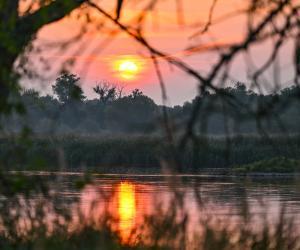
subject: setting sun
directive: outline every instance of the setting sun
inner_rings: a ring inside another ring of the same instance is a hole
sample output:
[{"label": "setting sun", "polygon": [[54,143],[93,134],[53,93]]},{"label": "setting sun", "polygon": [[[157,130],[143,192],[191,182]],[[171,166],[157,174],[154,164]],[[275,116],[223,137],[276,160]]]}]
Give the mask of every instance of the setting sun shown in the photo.
[{"label": "setting sun", "polygon": [[136,57],[132,56],[123,56],[125,57],[118,58],[118,59],[114,61],[113,65],[116,76],[124,80],[133,80],[137,78],[139,76],[143,69],[143,64],[142,60]]},{"label": "setting sun", "polygon": [[130,78],[135,76],[138,71],[138,67],[136,63],[132,61],[123,61],[119,66],[119,71],[124,78]]}]

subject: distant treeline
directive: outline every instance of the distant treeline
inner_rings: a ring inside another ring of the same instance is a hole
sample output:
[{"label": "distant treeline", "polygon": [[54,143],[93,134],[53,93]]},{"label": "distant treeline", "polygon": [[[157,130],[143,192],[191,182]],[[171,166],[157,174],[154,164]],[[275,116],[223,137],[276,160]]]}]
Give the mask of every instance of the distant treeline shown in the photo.
[{"label": "distant treeline", "polygon": [[[4,138],[0,139],[0,166],[5,166],[14,170],[18,169],[27,170],[31,169],[48,170],[59,170],[64,169],[70,171],[86,170],[109,173],[118,172],[140,172],[144,173],[159,172],[161,160],[170,160],[173,156],[167,142],[160,137],[131,136],[125,137],[79,137],[62,136],[58,137],[47,137],[35,138],[29,141],[18,141],[13,138]],[[187,172],[196,172],[204,168],[225,168],[247,164],[263,160],[267,160],[280,157],[288,159],[300,159],[300,136],[294,136],[290,138],[283,136],[279,136],[268,138],[249,136],[239,136],[226,139],[224,137],[206,138],[198,138],[198,148],[190,147],[181,155],[182,171]]]},{"label": "distant treeline", "polygon": [[[77,76],[70,74],[62,74],[52,87],[54,95],[41,96],[38,92],[32,89],[24,90],[20,95],[11,97],[11,101],[15,103],[17,112],[8,117],[2,117],[1,123],[3,131],[16,133],[27,127],[38,134],[76,134],[87,135],[100,134],[104,135],[115,134],[147,134],[160,135],[163,127],[162,118],[162,106],[158,105],[150,98],[137,89],[126,95],[116,86],[106,83],[99,84],[92,89],[98,95],[97,99],[90,100],[86,98],[79,84],[80,80]],[[206,92],[181,106],[165,107],[169,116],[173,130],[177,132],[183,132],[187,122],[191,115],[195,103],[200,100],[201,105],[197,117],[196,130],[198,134],[205,133],[212,135],[235,134],[255,134],[266,131],[275,134],[283,132],[296,133],[300,132],[300,88],[296,86],[289,87],[275,93],[266,95],[258,94],[246,88],[244,84],[238,83],[233,87],[226,87],[215,93]]]}]

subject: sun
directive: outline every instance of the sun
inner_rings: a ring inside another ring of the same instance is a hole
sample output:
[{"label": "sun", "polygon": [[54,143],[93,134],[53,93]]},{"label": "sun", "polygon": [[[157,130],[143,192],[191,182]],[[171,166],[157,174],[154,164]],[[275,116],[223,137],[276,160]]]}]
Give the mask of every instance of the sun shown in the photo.
[{"label": "sun", "polygon": [[117,77],[122,79],[125,80],[133,80],[137,78],[141,73],[143,68],[143,64],[141,60],[139,58],[131,56],[124,56],[126,57],[121,57],[114,61],[114,70]]},{"label": "sun", "polygon": [[138,72],[138,68],[137,64],[134,61],[126,60],[122,62],[121,62],[118,68],[119,71],[121,76],[126,79],[130,79],[135,78]]}]

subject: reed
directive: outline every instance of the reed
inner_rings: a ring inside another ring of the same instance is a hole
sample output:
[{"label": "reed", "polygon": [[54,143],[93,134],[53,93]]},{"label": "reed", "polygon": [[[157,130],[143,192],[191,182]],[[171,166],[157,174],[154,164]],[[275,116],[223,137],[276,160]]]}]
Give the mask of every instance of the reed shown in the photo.
[{"label": "reed", "polygon": [[[112,172],[121,170],[123,171],[156,172],[160,172],[160,161],[163,159],[169,159],[173,157],[168,144],[164,138],[159,137],[147,136],[125,137],[127,136],[113,137],[85,137],[66,136],[57,138],[37,137],[24,141],[14,139],[6,137],[0,139],[0,156],[1,164],[4,168],[29,170],[32,169],[55,170],[61,169],[62,165],[67,170],[79,171],[81,168],[89,171],[104,172],[108,171]],[[271,138],[266,138],[251,136],[238,136],[227,139],[223,137],[198,138],[197,148],[191,145],[184,152],[180,152],[183,171],[190,172],[197,172],[204,168],[228,168],[239,165],[250,164],[259,161],[269,160],[276,157],[283,157],[286,159],[299,159],[300,151],[300,136],[296,135],[288,139],[282,136],[274,136]]]}]

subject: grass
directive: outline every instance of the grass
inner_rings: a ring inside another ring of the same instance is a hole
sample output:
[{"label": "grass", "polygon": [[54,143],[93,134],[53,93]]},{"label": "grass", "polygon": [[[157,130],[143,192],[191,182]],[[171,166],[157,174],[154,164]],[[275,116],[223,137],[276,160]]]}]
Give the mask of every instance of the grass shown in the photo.
[{"label": "grass", "polygon": [[284,157],[275,157],[275,158],[264,160],[259,161],[249,164],[234,167],[233,169],[235,173],[299,173],[300,171],[300,160],[290,159],[288,159]]},{"label": "grass", "polygon": [[[57,170],[63,168],[67,170],[76,171],[81,169],[98,172],[107,172],[111,173],[118,172],[136,172],[143,173],[160,172],[160,161],[163,159],[169,159],[173,157],[167,143],[163,138],[142,136],[128,137],[84,137],[64,136],[66,137],[54,138],[47,137],[33,138],[24,142],[6,137],[0,139],[0,164],[4,167],[12,169],[31,170],[35,169],[40,170]],[[185,152],[180,152],[183,169],[184,172],[195,172],[199,171],[203,168],[228,168],[234,166],[240,166],[262,161],[266,161],[278,157],[283,157],[283,159],[299,159],[300,155],[300,135],[291,137],[288,141],[285,137],[277,136],[271,137],[271,142],[267,139],[253,136],[233,137],[228,141],[223,138],[200,138],[196,147],[189,146]]]},{"label": "grass", "polygon": [[[299,230],[285,216],[283,208],[277,223],[267,223],[262,217],[262,227],[258,230],[252,230],[253,223],[248,215],[242,218],[241,222],[236,224],[231,224],[229,219],[226,223],[210,223],[209,219],[201,220],[195,230],[191,231],[186,225],[186,220],[184,216],[181,220],[176,219],[181,212],[178,205],[175,206],[163,213],[157,212],[146,218],[143,227],[133,229],[131,240],[124,242],[119,236],[117,231],[112,229],[110,220],[103,220],[100,225],[90,224],[83,220],[79,221],[81,226],[74,230],[69,230],[68,224],[57,224],[50,234],[44,224],[42,215],[38,220],[33,217],[29,217],[31,227],[26,234],[18,235],[11,224],[9,230],[0,230],[0,250],[54,250],[58,249],[63,250],[134,250],[194,250],[269,250],[294,250],[299,249],[300,245]],[[0,213],[0,219],[4,215]]]}]

